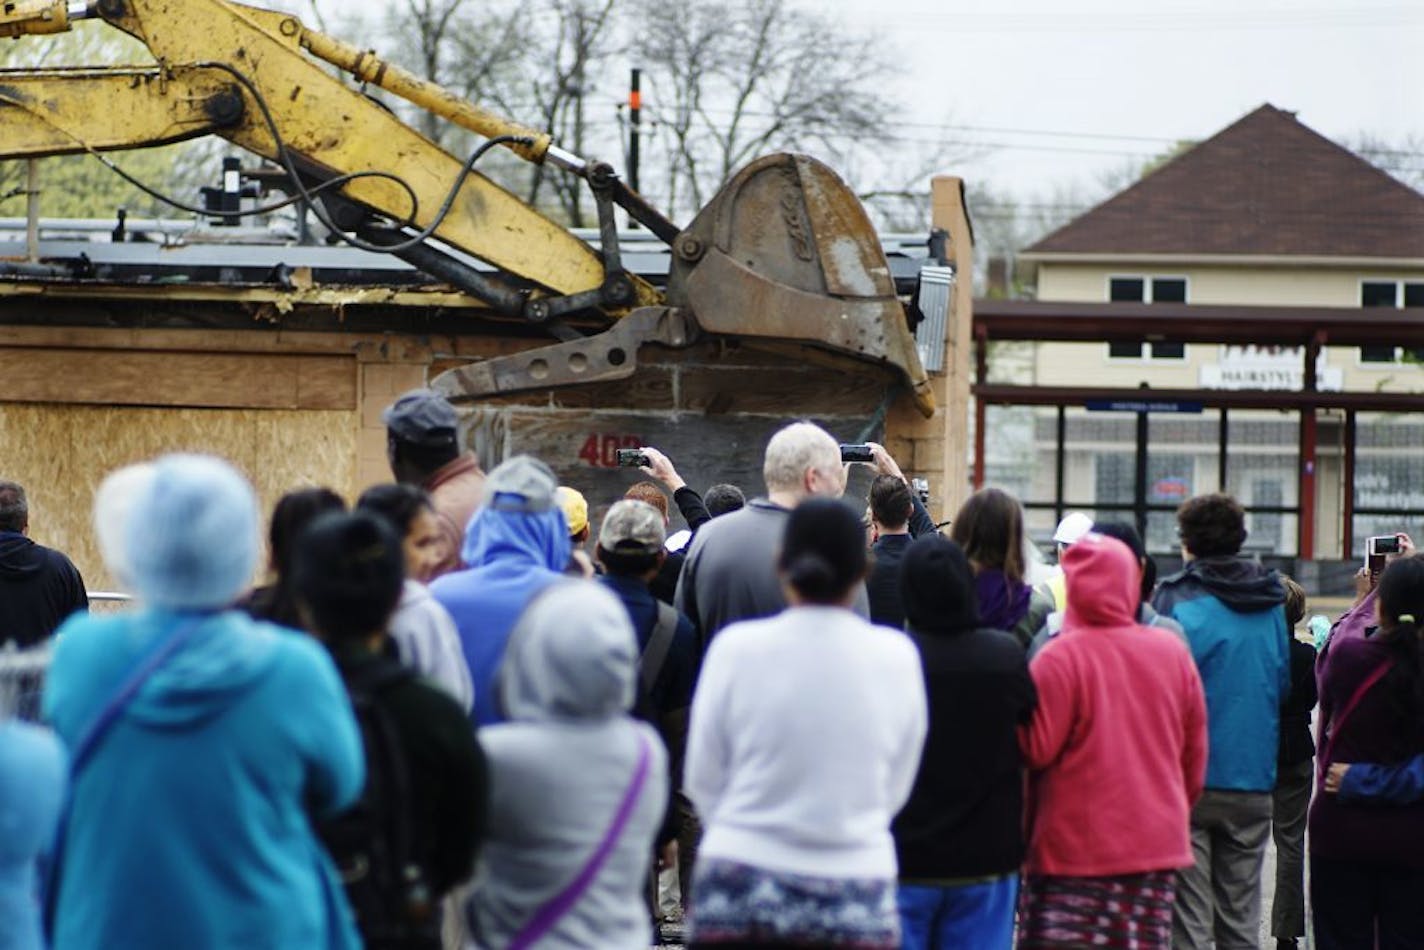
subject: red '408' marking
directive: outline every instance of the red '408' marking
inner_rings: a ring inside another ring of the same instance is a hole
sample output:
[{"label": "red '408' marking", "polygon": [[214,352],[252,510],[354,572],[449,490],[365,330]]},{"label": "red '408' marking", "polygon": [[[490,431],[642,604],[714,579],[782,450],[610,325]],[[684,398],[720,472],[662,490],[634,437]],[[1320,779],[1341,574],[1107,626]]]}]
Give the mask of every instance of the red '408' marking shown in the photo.
[{"label": "red '408' marking", "polygon": [[605,434],[589,434],[576,456],[581,460],[592,467],[617,467],[616,453],[618,449],[641,448],[643,444],[639,437],[632,435]]}]

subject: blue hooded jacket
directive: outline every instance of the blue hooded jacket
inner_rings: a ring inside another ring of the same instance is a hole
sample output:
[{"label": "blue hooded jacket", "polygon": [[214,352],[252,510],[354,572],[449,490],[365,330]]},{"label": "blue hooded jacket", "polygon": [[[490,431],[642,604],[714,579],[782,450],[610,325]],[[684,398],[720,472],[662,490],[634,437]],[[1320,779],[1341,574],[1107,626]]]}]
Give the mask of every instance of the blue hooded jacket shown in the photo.
[{"label": "blue hooded jacket", "polygon": [[1280,706],[1290,687],[1289,633],[1284,612],[1285,591],[1277,573],[1241,557],[1209,557],[1190,561],[1181,572],[1163,579],[1153,599],[1153,608],[1182,626],[1203,682],[1209,721],[1209,755],[1205,785],[1207,789],[1270,793],[1276,783]]},{"label": "blue hooded jacket", "polygon": [[52,843],[64,793],[66,766],[64,750],[54,736],[46,730],[15,720],[0,722],[0,946],[8,950],[40,950],[44,947],[37,894],[36,860]]},{"label": "blue hooded jacket", "polygon": [[342,683],[326,651],[313,639],[230,611],[201,613],[151,609],[132,614],[76,617],[61,627],[43,697],[44,712],[62,739],[73,747],[138,663],[162,639],[199,620],[190,640],[150,676],[74,779],[67,832],[63,843],[54,942],[56,950],[180,947],[342,950],[360,946],[353,919],[333,867],[310,827],[306,808],[320,814],[338,811],[353,802],[365,781],[361,739]]},{"label": "blue hooded jacket", "polygon": [[461,555],[467,569],[438,577],[429,588],[434,597],[448,611],[456,623],[474,689],[473,720],[481,726],[503,721],[494,688],[495,676],[513,626],[529,601],[549,584],[561,578],[572,551],[563,512],[556,507],[536,513],[503,510],[491,505],[478,510],[468,526]]}]

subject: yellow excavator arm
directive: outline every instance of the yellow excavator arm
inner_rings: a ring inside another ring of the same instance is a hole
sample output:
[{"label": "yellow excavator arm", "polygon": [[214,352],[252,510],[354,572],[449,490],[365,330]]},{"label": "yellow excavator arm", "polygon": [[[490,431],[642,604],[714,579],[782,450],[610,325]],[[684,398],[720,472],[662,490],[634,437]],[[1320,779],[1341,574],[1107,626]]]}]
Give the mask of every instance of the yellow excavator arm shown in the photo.
[{"label": "yellow excavator arm", "polygon": [[[927,415],[934,403],[875,231],[852,193],[829,168],[808,157],[782,154],[761,159],[739,172],[685,230],[677,228],[622,183],[609,166],[565,152],[542,133],[502,118],[374,55],[307,28],[295,17],[223,0],[12,0],[0,5],[0,37],[63,32],[77,19],[97,17],[146,44],[156,65],[0,70],[0,160],[148,147],[215,134],[279,165],[322,221],[355,245],[390,252],[506,312],[543,325],[563,343],[452,370],[433,382],[456,399],[631,376],[641,345],[686,346],[707,334],[806,343],[886,366],[898,374]],[[586,180],[598,208],[602,247],[596,250],[472,167],[487,148],[505,146],[526,160],[553,164]],[[327,63],[479,135],[484,143],[465,161],[445,151],[385,109],[332,77]],[[671,246],[674,264],[665,293],[620,266],[614,207],[621,207]],[[605,317],[609,328],[586,338],[563,321],[570,315]],[[487,262],[497,273],[476,269],[446,247]]]}]

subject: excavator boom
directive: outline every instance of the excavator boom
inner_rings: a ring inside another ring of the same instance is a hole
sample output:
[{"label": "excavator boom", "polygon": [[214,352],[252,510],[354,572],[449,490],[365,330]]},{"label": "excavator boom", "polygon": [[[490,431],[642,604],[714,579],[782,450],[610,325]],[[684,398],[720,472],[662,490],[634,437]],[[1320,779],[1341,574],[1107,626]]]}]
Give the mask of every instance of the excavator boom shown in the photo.
[{"label": "excavator boom", "polygon": [[[329,226],[359,246],[389,251],[507,312],[547,326],[564,343],[451,371],[433,383],[457,399],[631,376],[642,344],[684,347],[707,335],[809,345],[884,366],[901,380],[927,415],[934,402],[874,229],[850,189],[824,165],[804,155],[769,155],[740,171],[686,229],[680,230],[625,187],[609,167],[559,149],[546,134],[504,119],[367,52],[305,27],[296,17],[222,0],[14,0],[0,6],[0,37],[62,32],[75,20],[95,16],[144,43],[158,62],[151,66],[0,71],[0,159],[147,147],[213,133],[284,167],[293,187]],[[596,250],[472,167],[484,148],[502,145],[530,162],[549,162],[586,180],[598,207],[603,246]],[[329,74],[321,63],[331,64],[485,138],[482,149],[464,162]],[[613,212],[616,203],[670,243],[675,261],[666,292],[625,271],[619,262]],[[602,333],[584,338],[561,319],[575,314],[599,316],[611,325]],[[469,266],[460,253],[493,265],[496,276]]]}]

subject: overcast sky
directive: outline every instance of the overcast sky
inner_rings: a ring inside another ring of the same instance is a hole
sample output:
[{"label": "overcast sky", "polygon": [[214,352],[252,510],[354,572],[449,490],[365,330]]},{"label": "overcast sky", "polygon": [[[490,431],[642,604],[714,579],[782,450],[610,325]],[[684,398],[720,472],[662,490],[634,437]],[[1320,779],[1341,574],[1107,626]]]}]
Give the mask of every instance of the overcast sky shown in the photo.
[{"label": "overcast sky", "polygon": [[[1369,131],[1394,139],[1424,132],[1424,0],[1089,0],[1069,5],[1057,0],[821,0],[851,23],[878,25],[905,54],[905,80],[914,85],[903,101],[928,136],[975,139],[1001,146],[970,168],[969,174],[1018,191],[1037,191],[1057,178],[1114,167],[1129,159],[1120,153],[1155,153],[1174,140],[1206,137],[1265,102],[1296,112],[1303,123],[1336,140]],[[933,128],[942,122],[968,129]],[[1424,166],[1424,154],[1411,161]]]},{"label": "overcast sky", "polygon": [[[1086,0],[1070,4],[1059,0],[818,0],[812,7],[843,21],[848,30],[877,32],[891,44],[902,67],[894,87],[885,89],[886,107],[903,120],[906,139],[980,143],[983,156],[948,171],[1023,197],[1040,195],[1069,180],[1084,180],[1169,147],[1175,140],[1205,138],[1265,102],[1297,112],[1302,122],[1337,141],[1368,132],[1393,140],[1424,134],[1424,0]],[[339,6],[377,12],[394,0],[344,0]],[[1403,157],[1413,165],[1424,166],[1424,154]]]}]

